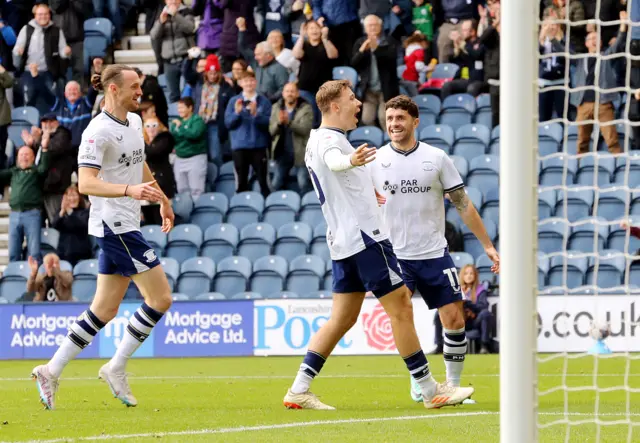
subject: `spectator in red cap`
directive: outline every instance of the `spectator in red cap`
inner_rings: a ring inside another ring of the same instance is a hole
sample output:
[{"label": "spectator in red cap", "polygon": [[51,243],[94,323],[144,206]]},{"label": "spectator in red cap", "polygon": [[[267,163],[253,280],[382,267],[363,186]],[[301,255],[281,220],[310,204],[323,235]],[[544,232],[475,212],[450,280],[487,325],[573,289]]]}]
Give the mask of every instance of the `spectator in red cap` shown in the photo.
[{"label": "spectator in red cap", "polygon": [[223,144],[228,140],[228,133],[224,121],[224,113],[229,100],[234,94],[232,87],[223,79],[220,62],[217,56],[213,54],[203,60],[199,60],[197,70],[200,74],[194,86],[187,84],[181,97],[191,97],[195,103],[194,112],[202,118],[207,126],[207,135],[209,160],[219,165],[223,163]]}]

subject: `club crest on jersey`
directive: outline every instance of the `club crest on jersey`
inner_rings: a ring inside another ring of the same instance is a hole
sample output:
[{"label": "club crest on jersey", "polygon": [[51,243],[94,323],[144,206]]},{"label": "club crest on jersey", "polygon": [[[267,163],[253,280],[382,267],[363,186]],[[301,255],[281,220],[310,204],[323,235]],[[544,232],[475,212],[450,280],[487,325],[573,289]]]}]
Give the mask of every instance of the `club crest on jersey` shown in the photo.
[{"label": "club crest on jersey", "polygon": [[433,171],[434,169],[434,164],[430,161],[424,161],[422,162],[423,170],[426,171]]},{"label": "club crest on jersey", "polygon": [[148,249],[143,255],[147,262],[147,263],[151,263],[157,259],[157,257],[154,249]]}]

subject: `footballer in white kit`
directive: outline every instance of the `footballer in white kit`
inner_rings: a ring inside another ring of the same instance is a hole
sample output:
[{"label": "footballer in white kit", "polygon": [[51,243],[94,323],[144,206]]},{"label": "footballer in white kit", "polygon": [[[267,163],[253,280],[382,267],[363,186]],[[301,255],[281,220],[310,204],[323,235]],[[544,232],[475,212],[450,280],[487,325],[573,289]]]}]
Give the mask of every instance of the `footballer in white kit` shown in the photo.
[{"label": "footballer in white kit", "polygon": [[[419,123],[419,111],[417,105],[407,96],[397,96],[386,103],[386,123],[391,142],[378,150],[376,161],[368,165],[377,191],[384,196],[379,199],[387,228],[407,286],[413,292],[418,291],[430,309],[438,309],[444,328],[444,356],[448,383],[453,386],[460,386],[460,378],[467,348],[465,321],[463,314],[461,286],[456,267],[449,253],[445,233],[445,194],[449,195],[463,220],[484,246],[486,254],[494,261],[493,272],[499,272],[499,257],[476,210],[466,195],[463,180],[446,152],[415,139],[415,131]],[[414,400],[421,401],[421,396],[414,383],[411,393]]]}]

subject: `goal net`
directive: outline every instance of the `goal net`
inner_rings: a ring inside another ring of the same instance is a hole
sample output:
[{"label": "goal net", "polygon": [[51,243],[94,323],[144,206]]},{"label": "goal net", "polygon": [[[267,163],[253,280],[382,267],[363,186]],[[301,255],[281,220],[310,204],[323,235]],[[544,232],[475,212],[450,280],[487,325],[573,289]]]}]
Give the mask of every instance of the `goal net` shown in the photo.
[{"label": "goal net", "polygon": [[[640,442],[640,255],[640,234],[630,227],[640,227],[640,149],[640,106],[633,93],[640,90],[640,26],[640,0],[606,1],[557,0],[542,2],[541,11],[531,22],[535,43],[536,86],[532,105],[528,108],[537,124],[537,172],[535,176],[537,224],[537,247],[520,253],[533,255],[537,272],[533,277],[536,286],[534,332],[537,348],[531,382],[536,388],[533,403],[522,414],[532,414],[535,419],[531,434],[526,441]],[[512,53],[509,48],[502,48],[501,94],[510,93],[502,88]],[[515,13],[510,5],[500,21],[509,28],[500,36],[502,45],[512,31],[506,23]],[[501,117],[514,112],[508,98],[501,102]],[[506,297],[528,297],[528,292],[506,293],[502,287],[502,303]],[[502,142],[501,153],[516,147]],[[535,150],[535,142],[522,148]],[[518,370],[513,365],[502,370],[507,371]],[[501,338],[507,333],[502,323]],[[513,183],[501,181],[503,188]],[[501,235],[501,246],[508,239]],[[622,12],[615,8],[620,3]]]}]

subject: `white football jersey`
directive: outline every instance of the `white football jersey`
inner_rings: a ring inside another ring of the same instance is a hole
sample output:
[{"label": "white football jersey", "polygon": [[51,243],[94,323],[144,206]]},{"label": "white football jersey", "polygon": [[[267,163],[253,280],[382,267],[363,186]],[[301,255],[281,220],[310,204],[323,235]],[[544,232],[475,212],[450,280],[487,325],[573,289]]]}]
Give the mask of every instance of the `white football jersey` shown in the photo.
[{"label": "white football jersey", "polygon": [[464,187],[461,177],[448,155],[443,150],[418,141],[415,147],[406,152],[396,149],[389,143],[378,150],[375,161],[369,164],[377,191],[386,197],[386,202],[382,207],[385,223],[389,231],[390,239],[397,257],[406,260],[418,260],[442,257],[447,244],[445,237],[445,215],[444,194]]},{"label": "white football jersey", "polygon": [[305,161],[322,208],[323,214],[327,223],[327,240],[332,260],[339,260],[349,257],[363,250],[368,246],[388,238],[381,212],[378,207],[370,171],[365,167],[354,167],[344,171],[336,172],[329,169],[324,160],[324,154],[333,149],[337,149],[343,154],[351,155],[354,150],[343,131],[331,128],[320,128],[311,132],[306,148]]},{"label": "white football jersey", "polygon": [[[108,183],[134,185],[142,183],[145,152],[141,118],[133,113],[128,113],[126,122],[121,121],[111,114],[102,112],[93,119],[83,133],[78,156],[78,166],[99,169],[98,177]],[[104,223],[116,234],[140,230],[140,202],[130,197],[109,198],[90,196],[89,234],[99,237],[104,237]]]}]

